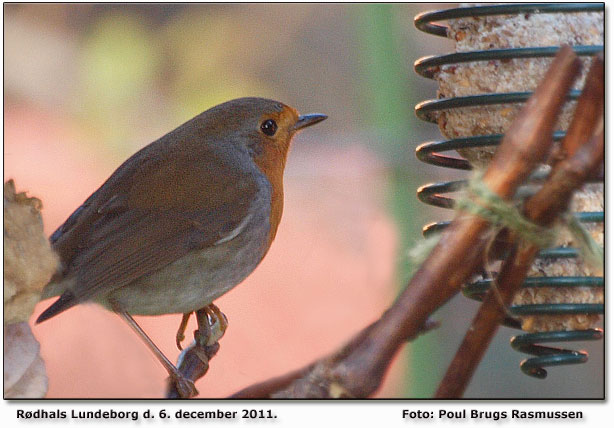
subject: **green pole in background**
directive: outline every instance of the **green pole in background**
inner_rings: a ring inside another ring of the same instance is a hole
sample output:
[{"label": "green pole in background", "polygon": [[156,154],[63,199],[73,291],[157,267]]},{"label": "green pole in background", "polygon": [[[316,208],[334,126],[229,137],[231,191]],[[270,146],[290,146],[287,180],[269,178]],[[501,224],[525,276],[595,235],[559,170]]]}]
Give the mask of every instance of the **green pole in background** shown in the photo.
[{"label": "green pole in background", "polygon": [[[421,238],[422,217],[415,214],[424,210],[424,205],[420,204],[415,195],[416,184],[422,181],[412,173],[410,166],[415,160],[413,153],[411,122],[415,120],[411,91],[408,82],[408,74],[414,72],[411,68],[411,46],[403,46],[401,22],[406,21],[410,26],[413,15],[407,5],[383,4],[364,4],[353,7],[359,59],[363,67],[363,91],[360,95],[362,106],[369,128],[376,130],[381,145],[378,149],[381,155],[391,166],[389,187],[391,210],[398,228],[400,251],[397,266],[397,279],[400,286],[405,286],[410,275],[410,266],[406,251]],[[410,398],[430,397],[434,393],[444,362],[437,359],[439,344],[437,334],[430,333],[419,338],[410,344],[410,360],[405,395]]]}]

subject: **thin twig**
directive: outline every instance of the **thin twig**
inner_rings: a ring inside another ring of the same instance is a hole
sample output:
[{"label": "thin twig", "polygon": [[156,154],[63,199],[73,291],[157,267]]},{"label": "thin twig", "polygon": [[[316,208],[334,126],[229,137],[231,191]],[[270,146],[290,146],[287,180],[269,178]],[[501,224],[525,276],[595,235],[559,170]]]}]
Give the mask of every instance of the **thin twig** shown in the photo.
[{"label": "thin twig", "polygon": [[604,63],[603,54],[598,54],[593,59],[589,70],[587,74],[583,90],[578,100],[574,115],[562,143],[562,149],[570,155],[573,155],[578,148],[586,141],[587,137],[593,134],[598,120],[603,121],[604,103]]}]

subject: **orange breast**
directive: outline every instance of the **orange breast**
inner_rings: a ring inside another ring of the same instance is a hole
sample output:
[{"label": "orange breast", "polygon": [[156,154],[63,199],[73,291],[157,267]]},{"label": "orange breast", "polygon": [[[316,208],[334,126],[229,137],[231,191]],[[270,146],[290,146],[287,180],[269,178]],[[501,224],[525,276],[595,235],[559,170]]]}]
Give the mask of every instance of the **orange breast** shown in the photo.
[{"label": "orange breast", "polygon": [[283,209],[283,175],[287,154],[287,150],[277,150],[277,146],[264,150],[260,156],[256,159],[256,163],[259,168],[267,177],[272,187],[270,225],[270,229],[267,244],[267,251],[276,235],[279,224],[281,220]]}]

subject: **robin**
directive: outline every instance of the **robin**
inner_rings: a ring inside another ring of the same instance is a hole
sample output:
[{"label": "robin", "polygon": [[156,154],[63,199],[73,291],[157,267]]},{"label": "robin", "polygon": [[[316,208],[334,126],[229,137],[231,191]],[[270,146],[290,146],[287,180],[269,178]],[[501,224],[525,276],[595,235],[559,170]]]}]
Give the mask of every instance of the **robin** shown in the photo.
[{"label": "robin", "polygon": [[122,164],[50,237],[51,246],[61,258],[58,270],[44,290],[42,298],[61,296],[37,318],[38,324],[82,302],[94,302],[121,315],[148,343],[174,379],[182,378],[174,366],[161,353],[132,319],[131,315],[184,314],[183,327],[189,314],[202,310],[245,279],[263,259],[275,238],[283,208],[283,173],[292,137],[300,130],[326,119],[324,114],[299,115],[295,109],[276,101],[260,98],[241,98],[224,103],[205,111],[139,151]]}]

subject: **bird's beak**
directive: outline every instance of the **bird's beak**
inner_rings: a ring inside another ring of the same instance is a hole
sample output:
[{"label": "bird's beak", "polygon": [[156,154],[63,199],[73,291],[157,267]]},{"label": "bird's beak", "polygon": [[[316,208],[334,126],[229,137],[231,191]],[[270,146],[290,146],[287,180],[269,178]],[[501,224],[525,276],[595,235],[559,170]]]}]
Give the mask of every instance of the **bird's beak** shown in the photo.
[{"label": "bird's beak", "polygon": [[323,114],[319,114],[308,114],[299,116],[298,120],[294,126],[292,130],[296,131],[315,124],[325,120],[328,116]]}]

